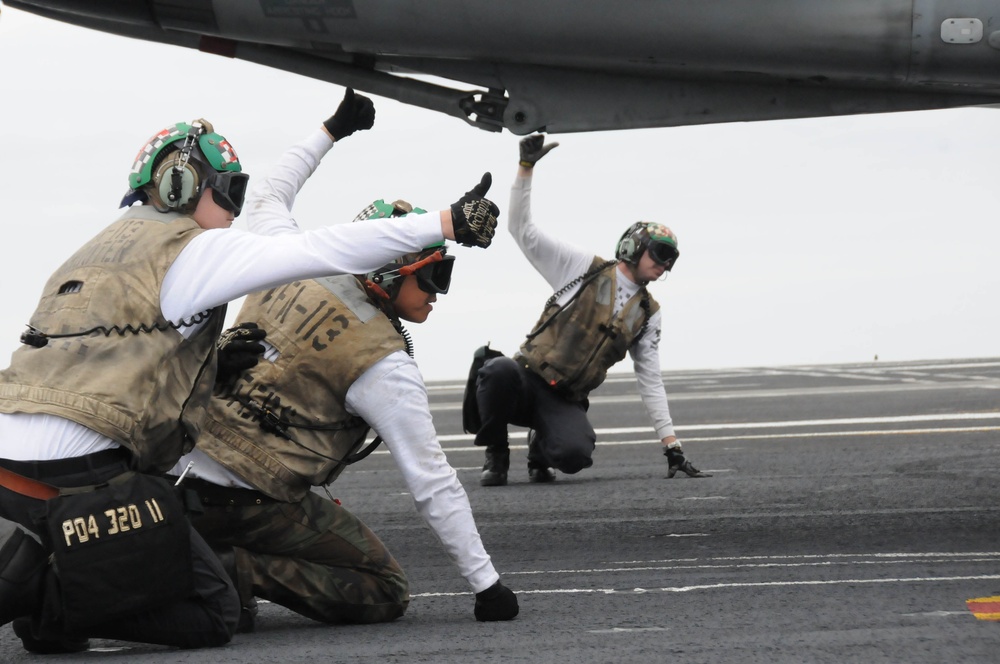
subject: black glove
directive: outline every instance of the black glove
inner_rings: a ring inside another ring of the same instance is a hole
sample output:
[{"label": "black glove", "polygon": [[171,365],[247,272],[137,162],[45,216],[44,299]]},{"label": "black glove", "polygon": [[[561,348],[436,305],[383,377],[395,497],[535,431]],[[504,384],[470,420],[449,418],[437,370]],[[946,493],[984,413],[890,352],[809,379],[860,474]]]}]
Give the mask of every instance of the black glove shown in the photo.
[{"label": "black glove", "polygon": [[224,385],[229,383],[244,371],[255,366],[266,349],[260,342],[266,337],[266,331],[252,322],[242,323],[223,332],[220,336],[216,344],[218,350],[217,371],[216,383]]},{"label": "black glove", "polygon": [[476,595],[476,600],[474,612],[476,619],[481,622],[490,621],[502,621],[511,620],[518,615],[519,608],[516,596],[511,590],[504,586],[498,580],[494,585]]},{"label": "black glove", "polygon": [[499,209],[493,202],[483,197],[488,191],[492,183],[491,173],[487,172],[476,186],[455,203],[451,205],[452,221],[455,240],[464,246],[476,246],[484,248],[490,245],[496,228]]},{"label": "black glove", "polygon": [[520,141],[520,166],[527,168],[533,168],[536,162],[546,155],[550,151],[559,145],[558,141],[543,146],[545,137],[540,134],[526,137]]},{"label": "black glove", "polygon": [[359,94],[355,94],[353,88],[347,88],[343,99],[334,114],[322,124],[336,141],[351,135],[356,131],[369,129],[374,125],[375,111],[373,103],[369,98]]},{"label": "black glove", "polygon": [[688,461],[679,447],[668,447],[663,451],[668,461],[668,478],[673,478],[679,470],[691,477],[699,478],[704,477],[711,477],[712,475],[701,472]]}]

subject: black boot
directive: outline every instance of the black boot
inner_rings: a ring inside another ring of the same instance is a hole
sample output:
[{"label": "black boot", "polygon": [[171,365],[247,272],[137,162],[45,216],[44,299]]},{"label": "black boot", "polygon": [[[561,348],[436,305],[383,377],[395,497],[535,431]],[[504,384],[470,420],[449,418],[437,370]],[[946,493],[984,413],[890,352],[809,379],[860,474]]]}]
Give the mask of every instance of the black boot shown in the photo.
[{"label": "black boot", "polygon": [[40,602],[42,577],[48,564],[48,555],[40,544],[23,530],[15,529],[0,550],[0,625],[6,624],[19,617],[29,615],[33,612]]},{"label": "black boot", "polygon": [[507,484],[507,475],[509,467],[509,458],[510,456],[509,447],[489,446],[485,448],[485,462],[481,476],[480,483],[483,486],[502,486]]},{"label": "black boot", "polygon": [[537,436],[536,432],[532,429],[527,433],[528,448],[527,461],[528,469],[529,481],[533,483],[544,483],[553,482],[556,478],[555,472],[549,465],[536,442]]},{"label": "black boot", "polygon": [[12,625],[15,635],[19,637],[25,650],[32,653],[41,654],[59,654],[83,652],[89,649],[90,645],[89,639],[66,636],[54,639],[41,639],[36,637],[32,630],[32,621],[30,617],[24,616],[14,620]]}]

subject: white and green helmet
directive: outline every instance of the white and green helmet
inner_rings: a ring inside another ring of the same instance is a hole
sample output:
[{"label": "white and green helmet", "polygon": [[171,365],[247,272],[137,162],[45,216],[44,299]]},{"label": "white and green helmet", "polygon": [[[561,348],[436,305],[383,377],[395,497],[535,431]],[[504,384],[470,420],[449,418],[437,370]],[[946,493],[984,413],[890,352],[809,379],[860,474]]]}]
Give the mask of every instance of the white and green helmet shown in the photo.
[{"label": "white and green helmet", "polygon": [[231,144],[213,128],[207,120],[200,119],[187,123],[177,123],[160,131],[149,139],[138,152],[129,175],[129,188],[121,203],[122,208],[137,202],[151,203],[161,211],[181,211],[191,209],[200,193],[207,189],[211,190],[216,203],[238,216],[242,208],[248,179]]},{"label": "white and green helmet", "polygon": [[197,139],[197,146],[210,167],[219,172],[242,172],[242,167],[235,151],[227,140],[219,134],[214,132],[212,125],[203,120],[197,120],[190,123],[177,123],[156,133],[145,143],[136,156],[129,175],[129,185],[132,190],[138,189],[151,181],[154,164],[164,150],[178,141],[185,139],[192,131],[197,123],[201,123],[204,130]]}]

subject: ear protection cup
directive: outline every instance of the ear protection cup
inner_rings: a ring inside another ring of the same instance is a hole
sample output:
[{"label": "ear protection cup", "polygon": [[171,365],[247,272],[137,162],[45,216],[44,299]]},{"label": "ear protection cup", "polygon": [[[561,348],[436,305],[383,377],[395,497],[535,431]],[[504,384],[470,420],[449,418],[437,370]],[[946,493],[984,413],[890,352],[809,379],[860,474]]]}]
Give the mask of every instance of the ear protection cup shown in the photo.
[{"label": "ear protection cup", "polygon": [[615,255],[616,259],[630,263],[636,262],[636,253],[640,250],[639,233],[642,227],[642,222],[638,222],[633,224],[624,232],[617,245]]},{"label": "ear protection cup", "polygon": [[630,236],[620,243],[617,258],[628,262],[632,261],[636,249],[636,245],[634,237]]},{"label": "ear protection cup", "polygon": [[181,161],[181,152],[177,151],[176,155],[164,160],[153,174],[153,182],[156,187],[160,200],[165,207],[171,210],[183,209],[192,201],[199,191],[200,185],[200,178],[194,165],[189,162],[180,167],[181,172],[180,187],[175,186],[173,171]]}]

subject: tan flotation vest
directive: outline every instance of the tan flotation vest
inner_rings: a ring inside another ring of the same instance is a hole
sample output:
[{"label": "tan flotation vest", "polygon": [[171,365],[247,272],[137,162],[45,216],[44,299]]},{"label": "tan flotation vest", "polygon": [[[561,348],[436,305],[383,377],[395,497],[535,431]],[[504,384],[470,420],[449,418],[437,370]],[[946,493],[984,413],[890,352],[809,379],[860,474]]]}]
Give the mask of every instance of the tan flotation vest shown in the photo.
[{"label": "tan flotation vest", "polygon": [[[133,453],[133,467],[143,471],[165,471],[190,449],[216,374],[215,342],[224,320],[225,306],[212,311],[210,322],[188,340],[162,316],[159,304],[162,280],[179,253],[202,230],[191,217],[159,213],[148,206],[129,208],[122,217],[77,251],[48,281],[29,325],[43,334],[71,336],[50,338],[42,348],[24,344],[12,354],[10,367],[0,373],[0,413],[45,413],[72,420],[120,443]],[[203,321],[208,312],[195,318]]]},{"label": "tan flotation vest", "polygon": [[344,468],[343,460],[363,444],[368,428],[364,421],[347,413],[344,404],[349,387],[373,364],[406,345],[387,317],[372,304],[359,281],[354,276],[337,276],[288,284],[249,296],[236,320],[255,323],[267,332],[266,339],[281,355],[274,363],[262,359],[257,366],[243,374],[229,393],[212,397],[199,449],[261,491],[277,499],[292,502],[300,500],[311,487],[331,483]]},{"label": "tan flotation vest", "polygon": [[628,350],[643,330],[646,322],[660,307],[643,286],[629,301],[617,316],[612,313],[618,277],[617,263],[594,273],[606,261],[596,256],[577,291],[564,308],[557,304],[554,297],[550,299],[533,331],[522,345],[516,358],[567,398],[574,401],[582,400],[605,380],[608,369],[624,358]]}]

